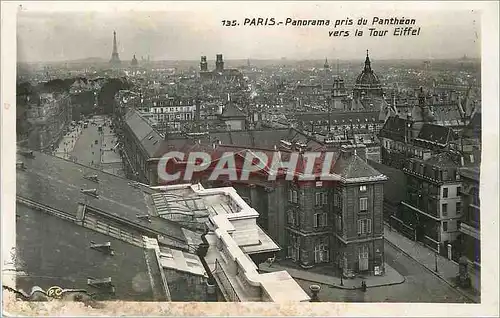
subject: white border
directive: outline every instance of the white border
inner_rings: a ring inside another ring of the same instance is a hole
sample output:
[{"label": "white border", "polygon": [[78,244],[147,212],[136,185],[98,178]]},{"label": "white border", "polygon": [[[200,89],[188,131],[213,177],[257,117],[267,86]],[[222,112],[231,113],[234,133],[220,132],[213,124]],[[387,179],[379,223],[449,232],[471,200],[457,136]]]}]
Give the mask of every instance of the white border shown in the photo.
[{"label": "white border", "polygon": [[[325,306],[331,306],[337,315],[371,316],[375,314],[385,316],[473,316],[498,315],[498,280],[499,208],[498,201],[498,117],[499,100],[498,91],[499,76],[498,27],[498,2],[355,2],[355,12],[374,10],[392,10],[396,9],[413,10],[457,10],[466,9],[482,11],[482,82],[483,156],[481,174],[482,219],[481,223],[482,247],[482,305],[430,304],[330,304],[321,303],[316,306],[318,312],[324,312]],[[5,243],[12,245],[15,234],[15,121],[16,49],[16,13],[19,2],[1,2],[2,17],[1,38],[2,47],[1,64],[1,111],[1,192],[2,230],[2,258]],[[285,3],[245,2],[240,3],[220,2],[169,2],[92,2],[32,2],[22,3],[23,7],[36,11],[83,11],[91,7],[96,10],[103,11],[128,10],[154,11],[167,10],[188,10],[193,6],[226,12],[248,10],[255,12],[272,7],[276,10]],[[285,311],[290,314],[313,313],[308,305],[300,306],[293,304]],[[232,305],[219,304],[222,313],[231,312]],[[298,8],[311,4],[306,2],[295,2],[287,4]],[[12,106],[8,109],[4,108],[5,103]],[[264,308],[268,305],[258,305],[257,308]],[[218,314],[212,310],[211,315]],[[350,5],[346,1],[345,8]],[[213,304],[206,308],[214,308]],[[206,305],[198,304],[197,307]]]}]

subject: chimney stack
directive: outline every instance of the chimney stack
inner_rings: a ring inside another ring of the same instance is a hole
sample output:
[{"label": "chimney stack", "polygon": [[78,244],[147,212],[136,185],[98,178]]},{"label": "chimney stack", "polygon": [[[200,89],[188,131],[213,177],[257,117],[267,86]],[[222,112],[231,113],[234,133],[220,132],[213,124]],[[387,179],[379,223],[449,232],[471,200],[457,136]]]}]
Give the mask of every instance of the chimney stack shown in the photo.
[{"label": "chimney stack", "polygon": [[347,159],[353,156],[357,156],[361,158],[362,160],[366,162],[367,161],[366,152],[366,145],[362,144],[358,144],[352,145],[353,144],[349,145],[342,145],[341,148],[341,152],[342,158]]}]

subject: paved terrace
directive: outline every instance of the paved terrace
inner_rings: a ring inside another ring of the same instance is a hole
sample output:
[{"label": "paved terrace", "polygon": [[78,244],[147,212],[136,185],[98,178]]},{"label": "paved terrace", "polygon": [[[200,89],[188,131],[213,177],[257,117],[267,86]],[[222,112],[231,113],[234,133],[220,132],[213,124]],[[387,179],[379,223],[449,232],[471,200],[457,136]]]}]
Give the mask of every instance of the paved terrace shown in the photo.
[{"label": "paved terrace", "polygon": [[235,302],[246,302],[250,301],[263,302],[293,302],[310,301],[309,297],[286,271],[260,274],[258,268],[249,255],[255,253],[259,253],[279,250],[279,248],[256,223],[258,212],[249,206],[236,192],[233,187],[205,189],[199,184],[195,185],[185,184],[162,187],[154,187],[158,190],[163,189],[168,192],[176,193],[183,193],[188,197],[197,197],[203,199],[206,209],[209,213],[209,231],[206,236],[209,246],[205,260],[226,299]]}]

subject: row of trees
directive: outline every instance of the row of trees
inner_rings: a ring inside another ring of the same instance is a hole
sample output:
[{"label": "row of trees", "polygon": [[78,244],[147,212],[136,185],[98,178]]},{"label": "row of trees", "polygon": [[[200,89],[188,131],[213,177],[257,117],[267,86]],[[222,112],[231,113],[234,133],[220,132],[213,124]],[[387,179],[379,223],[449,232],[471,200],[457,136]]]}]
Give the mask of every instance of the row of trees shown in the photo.
[{"label": "row of trees", "polygon": [[[60,79],[55,79],[47,82],[34,85],[28,82],[18,83],[16,89],[17,101],[16,110],[17,132],[18,139],[27,136],[31,127],[27,117],[27,112],[29,105],[38,101],[40,94],[47,93],[69,93],[71,87],[76,80],[88,81],[84,78],[76,77],[78,78]],[[76,108],[74,110],[79,114],[89,114],[95,112],[105,114],[109,114],[113,112],[114,103],[114,97],[117,92],[122,89],[129,89],[130,85],[125,78],[112,78],[107,80],[101,88],[97,95],[97,109],[93,109],[94,103],[94,94],[87,94],[71,100]],[[90,100],[82,101],[82,98]]]}]

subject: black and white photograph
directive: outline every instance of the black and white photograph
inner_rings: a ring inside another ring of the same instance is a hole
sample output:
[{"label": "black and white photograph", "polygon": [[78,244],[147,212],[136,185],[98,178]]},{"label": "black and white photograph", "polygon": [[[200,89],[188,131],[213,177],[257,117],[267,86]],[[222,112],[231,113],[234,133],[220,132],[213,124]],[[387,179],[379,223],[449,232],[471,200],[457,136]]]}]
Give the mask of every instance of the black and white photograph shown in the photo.
[{"label": "black and white photograph", "polygon": [[[311,306],[325,306],[318,315],[352,314],[358,303],[371,304],[369,315],[498,315],[498,3],[494,2],[284,2],[31,2],[9,3],[9,21],[2,12],[2,41],[2,240],[3,311],[7,315],[227,315],[228,310],[172,307],[168,304],[263,303],[280,305],[281,311],[248,308],[232,314],[283,315],[315,315]],[[283,311],[287,305],[307,307]]]}]

